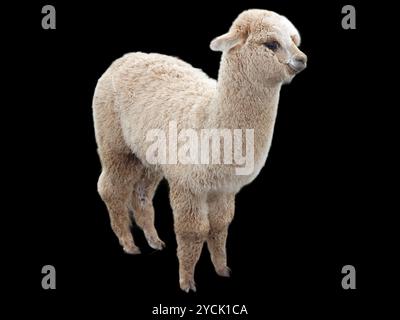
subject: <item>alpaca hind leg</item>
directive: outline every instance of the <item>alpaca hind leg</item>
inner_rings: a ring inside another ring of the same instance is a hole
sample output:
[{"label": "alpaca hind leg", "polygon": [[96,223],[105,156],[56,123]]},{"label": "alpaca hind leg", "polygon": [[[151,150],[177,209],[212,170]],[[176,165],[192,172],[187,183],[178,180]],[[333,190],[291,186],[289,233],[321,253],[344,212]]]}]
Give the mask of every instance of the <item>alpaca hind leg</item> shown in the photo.
[{"label": "alpaca hind leg", "polygon": [[98,182],[98,191],[108,210],[111,222],[111,226],[119,241],[122,246],[124,251],[130,254],[139,254],[140,250],[135,244],[130,230],[131,222],[128,207],[132,192],[133,186],[138,174],[136,168],[138,160],[132,155],[128,154],[110,153],[111,152],[103,153],[98,152],[102,155],[102,165],[103,169]]},{"label": "alpaca hind leg", "polygon": [[152,202],[154,194],[161,179],[161,176],[155,173],[151,172],[144,168],[143,169],[143,173],[141,177],[134,186],[132,197],[132,205],[133,215],[136,223],[143,231],[149,246],[155,249],[160,250],[165,247],[164,243],[159,237],[154,224],[154,208]]}]

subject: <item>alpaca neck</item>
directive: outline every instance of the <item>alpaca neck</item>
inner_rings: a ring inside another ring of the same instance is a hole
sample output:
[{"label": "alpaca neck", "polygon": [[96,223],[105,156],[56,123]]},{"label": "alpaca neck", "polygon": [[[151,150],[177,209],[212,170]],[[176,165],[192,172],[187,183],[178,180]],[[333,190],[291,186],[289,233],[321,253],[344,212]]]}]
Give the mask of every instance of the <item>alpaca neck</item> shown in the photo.
[{"label": "alpaca neck", "polygon": [[217,91],[215,101],[217,106],[213,110],[215,115],[214,120],[216,126],[221,128],[254,129],[256,136],[261,135],[267,135],[273,128],[275,121],[280,93],[281,83],[271,84],[267,82],[262,86],[253,84],[240,69],[240,64],[223,57],[221,63],[218,78]]},{"label": "alpaca neck", "polygon": [[254,157],[256,168],[260,169],[266,158],[271,144],[277,111],[281,83],[272,84],[267,82],[262,86],[253,84],[240,69],[240,64],[229,60],[223,57],[221,63],[218,79],[215,103],[211,112],[213,116],[210,118],[213,128],[242,129],[242,133],[247,129],[254,129]]}]

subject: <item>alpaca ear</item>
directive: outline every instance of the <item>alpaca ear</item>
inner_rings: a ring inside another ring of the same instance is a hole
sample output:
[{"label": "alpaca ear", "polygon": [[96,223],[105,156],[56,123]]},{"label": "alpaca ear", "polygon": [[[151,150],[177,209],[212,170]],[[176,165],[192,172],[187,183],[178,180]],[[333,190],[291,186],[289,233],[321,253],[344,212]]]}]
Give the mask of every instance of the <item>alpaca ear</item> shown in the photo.
[{"label": "alpaca ear", "polygon": [[233,32],[231,31],[212,40],[210,44],[210,49],[214,51],[220,51],[225,52],[223,51],[228,51],[235,46],[240,43],[242,39],[241,35],[237,32]]}]

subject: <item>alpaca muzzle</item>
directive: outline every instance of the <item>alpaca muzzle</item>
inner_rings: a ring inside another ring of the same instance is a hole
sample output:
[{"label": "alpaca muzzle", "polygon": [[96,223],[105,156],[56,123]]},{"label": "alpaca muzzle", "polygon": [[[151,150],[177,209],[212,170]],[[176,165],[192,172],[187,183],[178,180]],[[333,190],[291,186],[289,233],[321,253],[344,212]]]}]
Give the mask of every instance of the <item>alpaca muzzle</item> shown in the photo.
[{"label": "alpaca muzzle", "polygon": [[307,56],[304,54],[300,55],[298,55],[292,58],[288,65],[295,73],[298,73],[302,71],[306,68],[307,64]]}]

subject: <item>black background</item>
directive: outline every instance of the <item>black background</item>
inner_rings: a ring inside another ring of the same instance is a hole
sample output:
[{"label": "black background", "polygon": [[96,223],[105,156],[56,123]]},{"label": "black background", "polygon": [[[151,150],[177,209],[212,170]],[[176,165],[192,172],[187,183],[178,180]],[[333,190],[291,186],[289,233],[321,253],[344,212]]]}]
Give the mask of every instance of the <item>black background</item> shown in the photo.
[{"label": "black background", "polygon": [[[7,33],[22,72],[14,74],[14,88],[24,88],[24,92],[13,92],[18,130],[23,139],[10,132],[20,142],[12,146],[20,153],[11,161],[20,169],[9,186],[20,196],[14,201],[15,226],[3,225],[3,233],[10,232],[8,251],[13,255],[8,265],[13,272],[5,275],[12,284],[9,295],[24,303],[31,314],[56,315],[52,308],[65,315],[127,314],[134,319],[151,319],[152,307],[157,305],[192,306],[199,304],[246,304],[251,319],[303,316],[323,320],[329,315],[345,318],[370,309],[391,283],[388,275],[391,233],[385,215],[391,212],[385,200],[388,190],[383,180],[386,176],[382,150],[385,146],[379,135],[385,126],[382,119],[380,89],[376,82],[380,70],[376,66],[377,26],[372,21],[374,6],[359,2],[245,1],[223,5],[219,2],[163,2],[113,1],[106,4],[52,1],[23,4],[17,10],[23,18]],[[286,15],[303,35],[301,48],[308,56],[308,68],[282,89],[277,121],[270,155],[258,178],[237,195],[235,218],[230,228],[228,243],[228,263],[232,270],[231,279],[222,279],[215,274],[205,249],[196,269],[197,294],[180,292],[178,281],[178,263],[167,184],[163,181],[155,197],[156,226],[167,247],[164,251],[156,252],[148,247],[140,230],[133,227],[134,238],[144,254],[137,256],[125,255],[110,227],[107,211],[96,190],[100,167],[96,149],[91,111],[91,101],[97,80],[113,60],[128,52],[136,51],[155,52],[176,56],[203,70],[212,77],[217,77],[220,54],[210,51],[209,44],[213,38],[226,32],[237,15],[247,8],[264,8]],[[46,264],[55,265],[57,272],[57,289],[45,291],[41,287],[41,267]],[[57,30],[41,29],[41,7],[52,3],[57,9]],[[352,264],[357,269],[357,290],[346,290],[341,288],[342,266]],[[357,30],[343,30],[341,8],[346,4],[354,4],[357,12]]]}]

